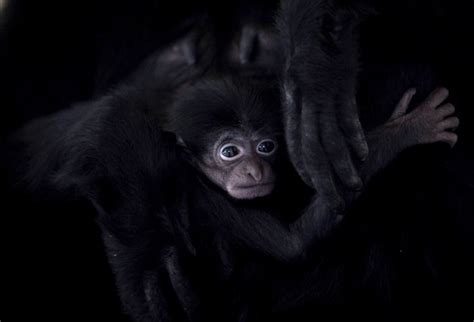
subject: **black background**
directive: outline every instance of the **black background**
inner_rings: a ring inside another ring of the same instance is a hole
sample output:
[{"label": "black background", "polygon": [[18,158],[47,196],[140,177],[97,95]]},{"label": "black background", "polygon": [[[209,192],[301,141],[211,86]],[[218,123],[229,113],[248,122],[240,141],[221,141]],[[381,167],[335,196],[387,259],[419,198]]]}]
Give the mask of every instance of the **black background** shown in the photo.
[{"label": "black background", "polygon": [[[225,17],[233,7],[227,2],[217,5],[199,1],[192,2],[178,1],[114,1],[110,0],[94,1],[12,0],[3,19],[0,43],[0,131],[2,139],[28,120],[66,108],[72,103],[94,97],[115,84],[132,70],[152,50],[172,39],[176,28],[183,19],[209,6],[215,14]],[[5,207],[1,212],[4,241],[2,245],[9,257],[1,256],[2,284],[1,319],[5,321],[23,321],[26,315],[51,321],[91,320],[126,321],[120,310],[112,276],[104,254],[99,229],[94,220],[94,211],[86,204],[79,202],[74,204],[58,202],[48,204],[24,195],[12,195],[7,191],[3,194]],[[432,156],[439,157],[439,152],[428,151],[422,156],[417,155],[405,162],[418,169],[418,180],[425,183],[423,187],[431,185],[432,195],[441,196],[443,204],[461,228],[456,237],[471,252],[474,232],[472,181],[474,169],[474,146],[471,139],[474,126],[473,98],[474,88],[474,1],[415,1],[405,0],[376,3],[381,14],[370,19],[364,27],[362,36],[363,62],[369,64],[425,63],[435,66],[445,86],[450,89],[461,120],[459,144],[453,151],[441,151],[449,183],[441,189],[434,189],[439,181],[432,177],[435,173],[423,163]],[[381,186],[393,192],[406,188],[402,178],[392,183],[381,182]],[[419,187],[415,184],[405,194],[414,198],[427,198],[416,194]],[[468,263],[465,254],[455,258],[463,265]],[[429,198],[422,203],[432,203]]]}]

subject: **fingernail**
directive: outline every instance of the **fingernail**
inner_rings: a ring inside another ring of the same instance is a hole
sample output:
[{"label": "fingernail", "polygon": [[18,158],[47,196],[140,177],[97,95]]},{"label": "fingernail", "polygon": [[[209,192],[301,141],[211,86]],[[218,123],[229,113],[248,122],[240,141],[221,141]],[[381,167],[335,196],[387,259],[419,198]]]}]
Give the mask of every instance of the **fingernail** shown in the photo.
[{"label": "fingernail", "polygon": [[353,177],[351,180],[351,184],[352,188],[353,188],[357,191],[361,190],[363,188],[363,184],[362,180],[358,177]]}]

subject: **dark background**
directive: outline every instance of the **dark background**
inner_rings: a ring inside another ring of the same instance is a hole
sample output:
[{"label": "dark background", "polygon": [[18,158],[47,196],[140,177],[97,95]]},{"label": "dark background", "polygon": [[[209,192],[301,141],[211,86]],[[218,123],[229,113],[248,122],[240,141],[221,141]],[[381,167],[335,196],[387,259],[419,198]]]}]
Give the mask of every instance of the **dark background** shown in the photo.
[{"label": "dark background", "polygon": [[[177,35],[185,18],[198,14],[206,8],[219,18],[226,19],[236,6],[245,7],[245,2],[227,2],[217,5],[202,1],[158,1],[108,0],[96,1],[10,0],[10,5],[4,13],[0,38],[0,132],[2,140],[28,120],[66,108],[75,102],[92,98],[99,95],[122,79],[148,54]],[[457,243],[443,245],[464,270],[468,269],[474,234],[473,180],[474,174],[474,146],[471,138],[474,125],[473,99],[474,85],[474,1],[396,1],[374,2],[381,13],[364,24],[361,40],[363,64],[373,70],[382,65],[421,64],[433,65],[444,85],[451,90],[451,101],[456,105],[461,121],[459,144],[453,151],[429,151],[406,158],[404,162],[417,170],[393,181],[379,183],[388,193],[397,194],[402,188],[413,211],[424,211],[428,208],[434,208],[433,199],[439,197],[444,211],[459,230],[453,233]],[[94,211],[81,201],[73,204],[59,201],[46,204],[27,195],[12,194],[6,186],[1,214],[5,253],[1,262],[3,299],[0,306],[1,320],[24,321],[23,314],[51,321],[91,320],[126,321],[120,310],[112,276],[105,257],[98,227],[94,220]],[[426,161],[441,156],[441,163],[427,165]],[[391,201],[376,195],[378,205]],[[444,225],[443,217],[438,217],[437,230]],[[473,285],[464,280],[455,281],[455,285]],[[440,165],[444,170],[441,178],[436,178]],[[404,182],[408,177],[414,181]]]}]

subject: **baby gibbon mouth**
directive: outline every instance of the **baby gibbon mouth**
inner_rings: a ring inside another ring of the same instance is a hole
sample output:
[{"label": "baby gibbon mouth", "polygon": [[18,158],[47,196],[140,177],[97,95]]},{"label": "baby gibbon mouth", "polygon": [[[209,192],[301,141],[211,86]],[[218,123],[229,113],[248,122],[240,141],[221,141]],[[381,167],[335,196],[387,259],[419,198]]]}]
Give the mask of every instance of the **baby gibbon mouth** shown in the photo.
[{"label": "baby gibbon mouth", "polygon": [[263,183],[248,185],[244,185],[236,186],[235,189],[252,189],[261,187],[272,186],[274,185],[274,182],[269,182],[267,183]]},{"label": "baby gibbon mouth", "polygon": [[274,183],[261,183],[259,184],[250,185],[242,186],[237,186],[230,190],[229,189],[229,193],[233,198],[238,199],[244,199],[248,200],[266,196],[272,193],[274,187]]}]

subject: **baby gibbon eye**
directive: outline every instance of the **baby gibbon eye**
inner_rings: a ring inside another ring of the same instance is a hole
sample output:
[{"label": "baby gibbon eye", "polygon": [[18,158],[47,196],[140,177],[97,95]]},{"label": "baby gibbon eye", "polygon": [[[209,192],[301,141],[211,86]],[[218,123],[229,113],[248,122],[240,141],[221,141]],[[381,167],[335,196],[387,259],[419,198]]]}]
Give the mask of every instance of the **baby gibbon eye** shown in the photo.
[{"label": "baby gibbon eye", "polygon": [[220,150],[220,158],[226,161],[232,161],[238,159],[242,154],[242,152],[240,148],[234,144],[225,144]]},{"label": "baby gibbon eye", "polygon": [[272,154],[276,151],[277,145],[273,140],[266,139],[266,140],[261,141],[257,146],[257,153],[264,155],[268,155],[267,156]]}]

